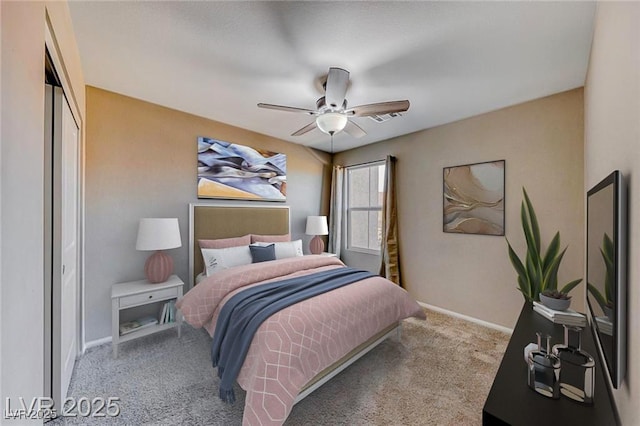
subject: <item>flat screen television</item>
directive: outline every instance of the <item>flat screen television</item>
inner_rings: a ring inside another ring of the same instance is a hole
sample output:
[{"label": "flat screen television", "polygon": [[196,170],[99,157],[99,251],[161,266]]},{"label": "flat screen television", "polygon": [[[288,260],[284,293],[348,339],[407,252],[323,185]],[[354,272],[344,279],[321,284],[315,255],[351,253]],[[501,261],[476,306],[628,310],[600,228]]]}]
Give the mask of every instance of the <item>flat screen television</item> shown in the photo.
[{"label": "flat screen television", "polygon": [[613,387],[618,388],[624,378],[626,369],[626,333],[627,327],[626,302],[626,267],[627,253],[626,190],[622,174],[618,171],[616,170],[587,192],[587,299],[591,327]]}]

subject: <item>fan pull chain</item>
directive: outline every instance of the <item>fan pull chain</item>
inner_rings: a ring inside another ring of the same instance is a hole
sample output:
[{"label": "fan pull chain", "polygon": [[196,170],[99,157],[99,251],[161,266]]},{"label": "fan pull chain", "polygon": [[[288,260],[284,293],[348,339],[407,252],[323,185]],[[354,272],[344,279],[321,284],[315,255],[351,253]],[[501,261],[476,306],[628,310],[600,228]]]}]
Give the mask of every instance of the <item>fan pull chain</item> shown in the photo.
[{"label": "fan pull chain", "polygon": [[333,154],[333,136],[334,132],[332,132],[330,133],[331,141],[331,154]]}]

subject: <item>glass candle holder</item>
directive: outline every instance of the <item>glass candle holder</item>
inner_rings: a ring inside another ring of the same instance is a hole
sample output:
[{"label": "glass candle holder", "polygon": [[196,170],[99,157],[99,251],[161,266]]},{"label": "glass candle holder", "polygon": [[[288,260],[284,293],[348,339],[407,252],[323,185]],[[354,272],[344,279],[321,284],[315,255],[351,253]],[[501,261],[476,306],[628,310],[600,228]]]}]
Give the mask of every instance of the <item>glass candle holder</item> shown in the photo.
[{"label": "glass candle holder", "polygon": [[581,349],[581,327],[570,326],[564,325],[564,344],[558,344],[553,346],[553,354],[559,358],[561,363],[560,384],[560,391],[562,395],[578,402],[588,405],[593,404],[594,391],[595,387],[595,362],[592,356]]},{"label": "glass candle holder", "polygon": [[561,361],[551,352],[550,343],[551,336],[545,335],[546,344],[543,348],[542,343],[542,336],[539,331],[537,334],[538,349],[530,352],[528,362],[528,384],[531,389],[544,396],[554,399],[559,399],[560,395],[559,382]]}]

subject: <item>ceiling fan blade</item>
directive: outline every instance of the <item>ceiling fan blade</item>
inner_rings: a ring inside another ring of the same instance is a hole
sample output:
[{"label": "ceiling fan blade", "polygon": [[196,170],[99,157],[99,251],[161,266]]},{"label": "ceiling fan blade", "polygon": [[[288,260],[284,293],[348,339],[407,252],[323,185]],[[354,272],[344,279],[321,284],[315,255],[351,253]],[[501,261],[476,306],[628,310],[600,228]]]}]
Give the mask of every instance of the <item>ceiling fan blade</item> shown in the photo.
[{"label": "ceiling fan blade", "polygon": [[316,115],[318,111],[301,108],[286,106],[277,105],[264,103],[258,103],[257,106],[261,108],[276,110],[290,112],[305,113],[311,115]]},{"label": "ceiling fan blade", "polygon": [[407,111],[409,108],[410,104],[408,100],[402,100],[400,101],[392,101],[356,106],[345,111],[346,114],[360,117],[402,112]]},{"label": "ceiling fan blade", "polygon": [[353,137],[358,138],[365,136],[367,132],[354,122],[350,120],[348,120],[344,130],[346,133]]},{"label": "ceiling fan blade", "polygon": [[316,122],[314,121],[310,123],[302,128],[291,134],[291,136],[299,136],[309,132],[314,129],[316,128]]},{"label": "ceiling fan blade", "polygon": [[349,72],[343,69],[331,67],[328,74],[325,91],[325,98],[327,106],[334,109],[341,108],[344,102],[349,79]]}]

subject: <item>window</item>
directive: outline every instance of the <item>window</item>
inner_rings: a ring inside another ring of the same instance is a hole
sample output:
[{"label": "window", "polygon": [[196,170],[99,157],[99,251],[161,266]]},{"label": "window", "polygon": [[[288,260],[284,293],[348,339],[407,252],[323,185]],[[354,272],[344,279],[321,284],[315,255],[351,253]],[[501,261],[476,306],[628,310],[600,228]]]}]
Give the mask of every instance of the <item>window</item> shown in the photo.
[{"label": "window", "polygon": [[347,168],[346,215],[347,249],[351,250],[376,253],[380,250],[382,234],[382,201],[384,186],[385,167],[384,162]]}]

